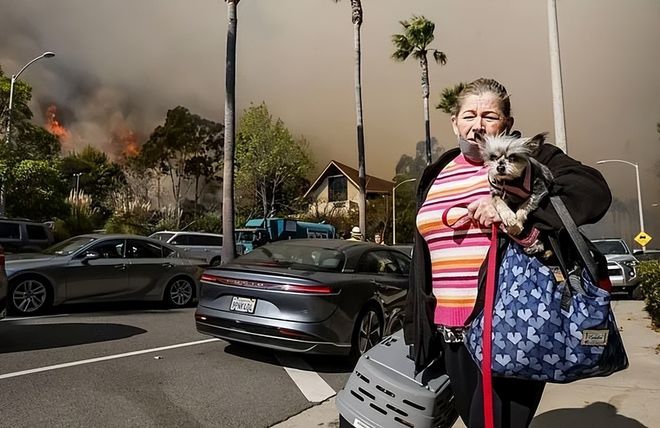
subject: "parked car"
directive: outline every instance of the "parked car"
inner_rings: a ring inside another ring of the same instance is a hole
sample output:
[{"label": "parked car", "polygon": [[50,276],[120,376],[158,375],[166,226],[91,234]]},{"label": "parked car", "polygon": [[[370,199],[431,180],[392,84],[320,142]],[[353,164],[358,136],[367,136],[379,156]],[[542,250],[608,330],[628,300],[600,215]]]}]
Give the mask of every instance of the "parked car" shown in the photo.
[{"label": "parked car", "polygon": [[660,261],[660,250],[656,249],[648,249],[644,252],[640,249],[633,251],[633,254],[637,260],[642,261]]},{"label": "parked car", "polygon": [[407,292],[410,258],[401,252],[370,243],[340,240],[297,239],[269,243],[218,268],[206,270],[201,279],[201,294],[195,316],[197,331],[232,342],[241,342],[281,350],[319,354],[346,354],[361,355],[387,335],[402,328],[404,303]]},{"label": "parked car", "polygon": [[591,241],[606,258],[608,263],[608,274],[613,287],[613,292],[628,292],[632,298],[639,298],[641,297],[637,288],[640,282],[636,271],[636,267],[639,263],[623,239],[604,239]]},{"label": "parked car", "polygon": [[409,256],[412,257],[413,250],[414,246],[413,244],[395,244],[389,247],[403,252]]},{"label": "parked car", "polygon": [[9,284],[9,310],[21,315],[34,314],[63,303],[74,303],[140,300],[163,301],[174,308],[189,305],[198,294],[199,278],[203,269],[199,261],[182,258],[176,248],[156,240],[139,236],[90,234],[74,237],[53,246],[39,254],[28,254],[9,256],[5,265]]},{"label": "parked car", "polygon": [[4,250],[0,245],[0,319],[4,318],[7,314],[8,292],[8,284],[7,277],[5,269],[5,257]]},{"label": "parked car", "polygon": [[0,218],[0,245],[2,245],[6,253],[37,252],[42,250],[52,245],[54,241],[53,235],[50,227],[44,223],[35,222],[25,219],[18,219]]},{"label": "parked car", "polygon": [[222,255],[223,235],[217,234],[198,232],[172,231],[160,231],[149,236],[152,238],[157,239],[177,247],[186,257],[204,260],[208,265],[213,266],[220,265]]}]

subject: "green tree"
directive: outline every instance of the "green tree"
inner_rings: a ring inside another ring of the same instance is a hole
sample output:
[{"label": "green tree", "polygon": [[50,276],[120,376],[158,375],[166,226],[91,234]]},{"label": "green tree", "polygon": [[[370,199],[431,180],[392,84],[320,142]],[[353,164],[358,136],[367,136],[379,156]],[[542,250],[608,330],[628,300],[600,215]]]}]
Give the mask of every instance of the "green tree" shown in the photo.
[{"label": "green tree", "polygon": [[431,164],[431,146],[430,127],[429,96],[430,86],[427,54],[431,51],[435,62],[443,66],[447,61],[447,56],[442,52],[435,49],[429,49],[429,46],[434,39],[434,34],[435,24],[422,16],[414,16],[406,21],[399,21],[404,30],[404,34],[396,34],[392,35],[392,41],[396,50],[392,55],[393,60],[402,62],[411,56],[419,61],[421,69],[421,78],[425,125],[426,145],[426,160],[427,164]]},{"label": "green tree", "polygon": [[155,169],[158,173],[166,175],[169,179],[177,210],[181,209],[183,198],[186,192],[183,187],[189,179],[193,179],[196,184],[195,195],[195,202],[199,196],[199,182],[202,175],[208,180],[216,179],[219,170],[223,133],[223,125],[193,114],[186,107],[179,106],[168,111],[164,125],[157,126],[142,148],[134,164],[147,169]]},{"label": "green tree", "polygon": [[[358,159],[358,200],[359,226],[363,232],[366,230],[367,221],[366,182],[366,172],[364,146],[364,127],[362,103],[361,56],[361,28],[363,21],[363,8],[360,0],[350,0],[352,15],[351,16],[353,25],[354,51],[354,85],[356,112],[356,125],[357,137]],[[340,0],[332,0],[337,2]]]},{"label": "green tree", "polygon": [[292,185],[301,183],[312,169],[313,163],[304,140],[296,141],[281,119],[274,120],[263,102],[262,105],[252,106],[244,111],[238,127],[236,150],[236,184],[245,207],[251,207],[253,212],[260,212],[263,218],[287,211],[287,208],[292,206],[302,187],[298,187],[296,192],[292,191]]},{"label": "green tree", "polygon": [[58,162],[43,160],[22,160],[15,165],[12,172],[12,187],[14,191],[7,192],[7,210],[15,217],[26,217],[31,219],[44,221],[59,217],[66,213],[67,209],[64,201],[68,190],[65,183],[60,178],[60,172]]},{"label": "green tree", "polygon": [[[396,242],[401,243],[412,242],[415,230],[416,210],[416,196],[417,181],[402,185],[396,189]],[[396,166],[396,175],[394,179],[395,185],[412,178],[419,179],[426,166],[425,141],[419,141],[416,145],[416,150],[415,157],[405,154],[401,156]],[[443,153],[444,148],[440,146],[434,137],[431,141],[432,151],[432,161],[435,161]]]},{"label": "green tree", "polygon": [[458,103],[458,97],[461,91],[465,88],[467,84],[463,82],[460,82],[452,87],[444,88],[440,96],[440,101],[436,108],[450,115],[455,113],[455,109]]},{"label": "green tree", "polygon": [[12,191],[12,173],[15,169],[15,165],[23,159],[28,159],[22,156],[21,151],[15,149],[21,146],[17,140],[17,136],[21,135],[27,126],[31,125],[29,121],[33,116],[28,104],[31,99],[31,87],[25,82],[21,80],[17,80],[14,85],[12,115],[11,140],[11,144],[5,144],[7,137],[6,131],[9,119],[9,112],[8,108],[11,85],[11,77],[5,75],[0,66],[0,118],[2,118],[2,125],[0,128],[0,135],[3,143],[0,149],[0,170],[2,174],[0,177],[0,215],[6,215],[6,205],[7,193]]},{"label": "green tree", "polygon": [[[425,141],[419,141],[416,145],[416,152],[414,157],[406,154],[402,155],[396,165],[395,170],[397,175],[404,175],[408,178],[416,178],[420,177],[427,164],[426,165],[425,145]],[[434,136],[431,140],[432,161],[436,161],[445,149],[439,145],[436,138]]]},{"label": "green tree", "polygon": [[225,72],[225,134],[223,176],[223,202],[222,207],[223,237],[222,264],[229,263],[235,258],[235,244],[234,233],[235,229],[234,188],[235,133],[235,80],[237,21],[237,7],[240,0],[225,0],[227,4],[227,15],[228,21],[226,41]]},{"label": "green tree", "polygon": [[109,197],[126,183],[126,177],[120,165],[110,160],[106,154],[91,146],[87,146],[79,152],[75,152],[63,158],[60,167],[62,180],[70,185],[71,190],[76,188],[76,179],[75,174],[81,174],[78,178],[78,188],[91,198],[91,209],[95,210],[103,220],[111,215],[111,209]]},{"label": "green tree", "polygon": [[[32,87],[22,80],[16,80],[14,87],[12,111],[12,134],[20,132],[29,122],[34,115],[28,105],[32,96]],[[6,138],[6,129],[8,118],[8,113],[9,97],[11,85],[11,76],[6,76],[0,66],[0,117],[2,117],[2,128],[0,132],[3,142]]]}]

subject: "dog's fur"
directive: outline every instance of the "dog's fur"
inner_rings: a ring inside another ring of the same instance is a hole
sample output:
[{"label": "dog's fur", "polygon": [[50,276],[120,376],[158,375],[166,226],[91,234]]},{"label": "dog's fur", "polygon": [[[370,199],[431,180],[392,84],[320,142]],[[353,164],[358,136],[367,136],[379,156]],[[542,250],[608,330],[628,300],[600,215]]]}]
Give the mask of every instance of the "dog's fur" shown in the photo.
[{"label": "dog's fur", "polygon": [[[494,137],[479,134],[477,138],[480,142],[482,158],[489,169],[488,173],[494,207],[498,213],[508,234],[512,236],[518,236],[522,232],[529,213],[536,209],[542,199],[548,195],[553,178],[549,169],[534,159],[545,139],[547,134],[543,133],[530,138],[522,138],[518,136],[502,135]],[[525,249],[528,254],[544,251],[543,243],[537,240]],[[528,189],[523,189],[521,184],[525,181],[528,167],[531,174]]]}]

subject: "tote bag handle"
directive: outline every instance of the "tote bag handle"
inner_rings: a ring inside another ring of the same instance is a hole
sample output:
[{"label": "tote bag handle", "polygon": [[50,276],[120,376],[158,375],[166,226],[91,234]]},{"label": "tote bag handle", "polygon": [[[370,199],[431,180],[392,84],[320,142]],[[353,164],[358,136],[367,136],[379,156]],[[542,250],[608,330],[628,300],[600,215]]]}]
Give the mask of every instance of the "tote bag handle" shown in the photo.
[{"label": "tote bag handle", "polygon": [[584,264],[584,266],[587,270],[596,285],[598,282],[598,278],[596,263],[591,253],[583,236],[579,231],[577,226],[567,209],[564,203],[559,196],[552,196],[550,199],[553,206],[568,233]]}]

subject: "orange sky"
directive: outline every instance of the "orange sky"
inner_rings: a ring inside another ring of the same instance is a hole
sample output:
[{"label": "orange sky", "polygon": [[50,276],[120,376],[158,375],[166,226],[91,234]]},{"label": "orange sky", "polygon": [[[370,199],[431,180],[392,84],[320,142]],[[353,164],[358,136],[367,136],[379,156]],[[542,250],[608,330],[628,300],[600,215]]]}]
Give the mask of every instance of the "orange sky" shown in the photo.
[{"label": "orange sky", "polygon": [[[57,57],[32,66],[22,77],[34,85],[34,104],[52,102],[64,108],[63,123],[88,136],[89,141],[103,141],[104,121],[115,115],[147,133],[163,120],[166,110],[180,104],[210,119],[222,121],[226,8],[222,0],[183,2],[108,0],[59,0],[57,8],[45,8],[39,0],[1,1],[0,34],[5,46],[0,54],[0,63],[8,75],[45,49],[55,51]],[[363,84],[367,173],[389,179],[401,154],[413,154],[416,142],[424,138],[419,66],[412,60],[403,64],[392,62],[390,35],[401,30],[398,21],[420,13],[436,23],[436,39],[432,46],[447,53],[447,66],[431,66],[431,104],[437,103],[441,88],[482,76],[495,77],[511,91],[516,127],[526,134],[549,131],[552,139],[553,127],[547,29],[546,0],[459,1],[437,0],[363,0],[365,19],[363,30]],[[660,242],[660,208],[651,205],[660,202],[660,145],[656,125],[660,120],[660,2],[656,0],[557,0],[569,154],[592,166],[599,159],[623,159],[640,164],[646,230]],[[320,171],[330,159],[356,165],[352,37],[349,0],[336,4],[330,0],[243,0],[239,6],[237,101],[240,109],[265,100],[274,115],[281,117],[294,133],[308,139]],[[635,234],[639,228],[634,169],[622,164],[599,165],[620,203],[625,224],[599,234]],[[455,142],[446,114],[431,110],[432,135],[447,148]]]}]

